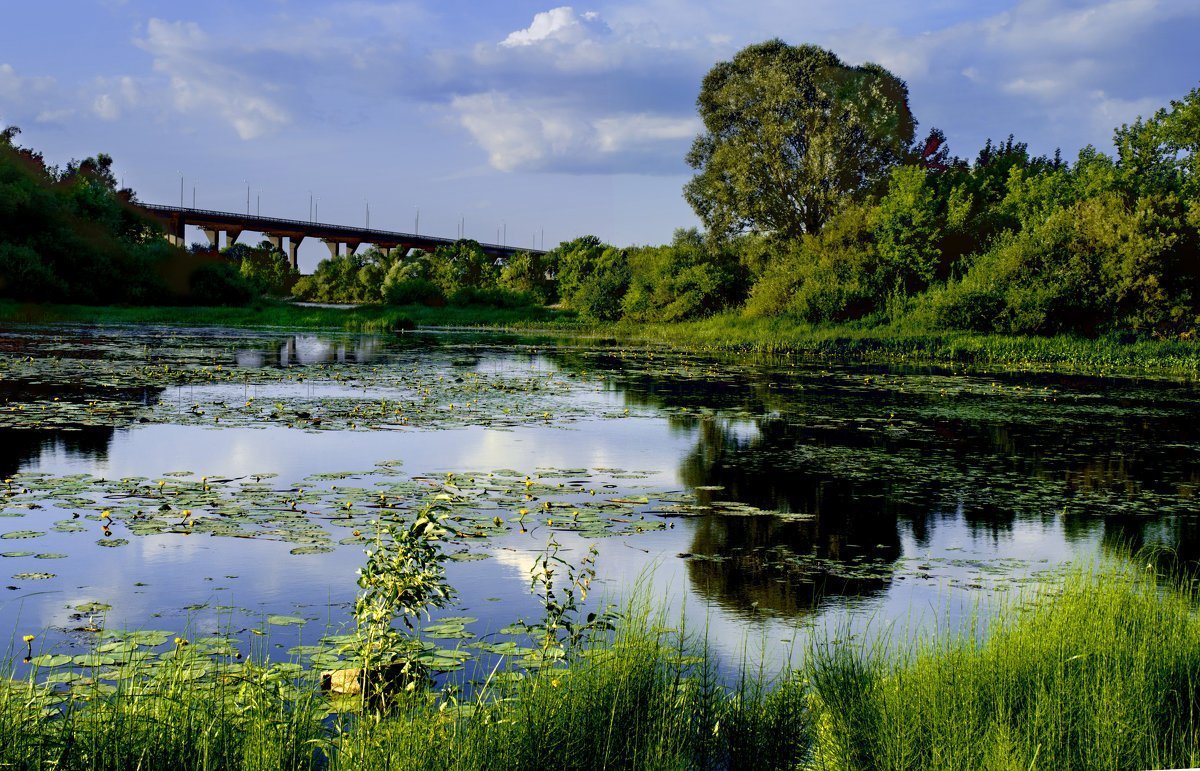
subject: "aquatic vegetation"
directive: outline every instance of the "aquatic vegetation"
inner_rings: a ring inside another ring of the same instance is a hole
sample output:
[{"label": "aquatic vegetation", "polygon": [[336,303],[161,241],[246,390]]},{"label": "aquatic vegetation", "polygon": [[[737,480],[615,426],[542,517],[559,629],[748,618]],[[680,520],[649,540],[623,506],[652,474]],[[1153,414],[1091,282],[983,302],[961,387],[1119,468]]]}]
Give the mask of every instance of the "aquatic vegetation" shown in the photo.
[{"label": "aquatic vegetation", "polygon": [[817,646],[804,671],[813,689],[816,735],[815,766],[825,768],[939,769],[944,768],[1159,768],[1193,766],[1200,751],[1196,708],[1200,692],[1194,673],[1200,662],[1194,641],[1200,629],[1194,588],[1165,581],[1141,565],[1106,563],[1095,568],[1083,567],[1012,598],[995,617],[980,617],[948,636],[891,640],[889,645],[827,642]]}]

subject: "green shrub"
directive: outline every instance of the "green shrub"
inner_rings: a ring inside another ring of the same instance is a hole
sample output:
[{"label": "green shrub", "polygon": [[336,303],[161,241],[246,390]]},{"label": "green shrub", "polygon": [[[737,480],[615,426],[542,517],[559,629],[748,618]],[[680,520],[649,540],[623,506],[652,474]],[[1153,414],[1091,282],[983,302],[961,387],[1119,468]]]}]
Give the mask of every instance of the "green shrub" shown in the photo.
[{"label": "green shrub", "polygon": [[388,279],[385,283],[383,289],[383,299],[385,303],[392,305],[410,305],[417,304],[435,307],[445,305],[446,299],[440,287],[430,280],[417,278],[394,280]]},{"label": "green shrub", "polygon": [[195,270],[189,282],[191,302],[200,305],[242,305],[248,303],[255,295],[254,287],[247,281],[233,264],[226,262],[211,262],[202,265]]},{"label": "green shrub", "polygon": [[498,287],[479,288],[471,287],[462,287],[453,293],[449,298],[449,304],[456,306],[486,306],[502,308],[511,308],[524,307],[540,304],[539,299],[531,293],[515,291]]},{"label": "green shrub", "polygon": [[744,300],[747,283],[747,271],[730,246],[707,242],[697,230],[678,229],[670,246],[634,248],[626,251],[631,276],[629,288],[622,301],[622,309],[626,318],[638,321],[677,321],[710,315]]}]

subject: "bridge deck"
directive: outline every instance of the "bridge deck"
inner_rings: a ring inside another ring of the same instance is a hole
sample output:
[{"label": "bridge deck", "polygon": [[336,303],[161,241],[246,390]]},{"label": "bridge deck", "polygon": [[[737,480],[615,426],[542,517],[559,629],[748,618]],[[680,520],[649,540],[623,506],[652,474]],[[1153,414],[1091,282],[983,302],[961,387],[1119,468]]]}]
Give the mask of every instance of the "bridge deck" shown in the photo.
[{"label": "bridge deck", "polygon": [[[454,244],[454,239],[392,231],[218,211],[139,203],[138,207],[151,216],[169,225],[169,232],[173,231],[181,236],[184,225],[223,231],[231,230],[257,232],[267,235],[294,238],[311,238],[336,242],[360,244],[367,243],[387,248],[404,247],[432,251],[440,246]],[[508,245],[480,243],[486,253],[509,257],[520,250],[542,255],[543,250],[529,249]]]}]

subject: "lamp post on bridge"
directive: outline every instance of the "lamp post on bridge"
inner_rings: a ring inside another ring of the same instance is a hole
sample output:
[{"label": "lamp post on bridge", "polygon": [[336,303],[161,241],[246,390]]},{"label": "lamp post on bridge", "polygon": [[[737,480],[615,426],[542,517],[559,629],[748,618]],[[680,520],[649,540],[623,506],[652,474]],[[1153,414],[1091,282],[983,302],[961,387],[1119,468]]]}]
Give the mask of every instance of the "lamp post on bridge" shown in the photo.
[{"label": "lamp post on bridge", "polygon": [[178,174],[180,174],[180,209],[182,210],[184,207],[184,175],[182,171]]}]

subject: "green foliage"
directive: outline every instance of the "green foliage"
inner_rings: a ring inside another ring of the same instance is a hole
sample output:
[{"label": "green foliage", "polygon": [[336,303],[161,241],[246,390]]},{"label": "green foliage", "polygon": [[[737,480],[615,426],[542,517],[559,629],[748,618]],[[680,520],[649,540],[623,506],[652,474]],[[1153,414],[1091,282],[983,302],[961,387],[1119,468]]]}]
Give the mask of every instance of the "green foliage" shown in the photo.
[{"label": "green foliage", "polygon": [[631,276],[629,288],[622,301],[623,317],[636,321],[676,321],[710,315],[740,302],[745,297],[748,271],[728,244],[708,243],[698,231],[679,229],[670,246],[631,248],[627,253]]},{"label": "green foliage", "polygon": [[495,308],[520,308],[540,304],[539,298],[530,293],[516,291],[500,287],[486,287],[482,288],[468,287],[462,287],[455,291],[448,299],[450,305],[459,307],[476,306],[485,306]]},{"label": "green foliage", "polygon": [[222,255],[238,266],[240,274],[253,288],[256,294],[280,297],[289,295],[292,287],[299,278],[299,273],[291,267],[289,260],[284,253],[268,241],[264,241],[254,248],[237,244],[225,250]]},{"label": "green foliage", "polygon": [[592,612],[583,617],[583,608],[596,573],[595,565],[598,551],[595,545],[590,546],[586,556],[576,565],[560,556],[561,545],[552,537],[543,553],[535,560],[531,573],[531,588],[538,597],[544,609],[544,615],[537,640],[543,660],[577,654],[580,646],[586,642],[595,641],[595,634],[612,630],[612,616],[608,612],[602,615]]},{"label": "green foliage", "polygon": [[540,255],[520,250],[507,259],[500,273],[499,282],[500,286],[511,291],[525,294],[536,298],[538,302],[545,303],[554,302],[557,298],[556,286],[553,278],[551,261],[544,255]]},{"label": "green foliage", "polygon": [[292,294],[297,298],[310,301],[330,303],[378,303],[383,301],[383,286],[386,278],[397,260],[388,257],[373,247],[361,254],[344,254],[322,260],[313,274],[298,279],[292,288]]},{"label": "green foliage", "polygon": [[[413,656],[415,638],[411,636],[415,621],[429,617],[430,609],[445,607],[453,601],[457,593],[445,580],[445,556],[439,540],[445,529],[445,518],[439,515],[437,506],[426,506],[406,525],[382,519],[374,523],[376,532],[364,566],[358,572],[359,593],[354,608],[356,631],[346,650],[354,654],[355,662],[363,673],[365,685],[382,676],[385,667],[399,664],[401,671],[389,675],[404,681],[406,690],[416,690],[419,667]],[[363,687],[363,696],[373,696],[378,704],[386,694],[368,694],[369,688]],[[408,631],[404,632],[394,626],[401,621]]]},{"label": "green foliage", "polygon": [[256,296],[256,289],[232,263],[212,261],[204,263],[194,270],[189,281],[190,296],[193,303],[200,305],[223,306],[245,305]]},{"label": "green foliage", "polygon": [[551,254],[550,258],[557,267],[559,295],[564,305],[578,311],[582,318],[594,321],[615,321],[621,317],[622,309],[621,303],[630,284],[631,272],[625,253],[600,242],[595,236],[586,236],[559,245]]},{"label": "green foliage", "polygon": [[495,258],[487,254],[479,243],[470,239],[461,239],[450,245],[439,247],[433,255],[434,265],[434,279],[448,296],[464,288],[481,289],[489,289],[497,286],[500,273]]},{"label": "green foliage", "polygon": [[992,248],[974,260],[962,278],[934,291],[919,301],[913,313],[933,326],[1017,333],[1047,334],[1066,331],[1094,333],[1115,329],[1178,334],[1195,327],[1200,319],[1196,301],[1200,294],[1200,265],[1195,264],[1196,229],[1186,223],[1183,210],[1176,199],[1139,198],[1130,205],[1115,191],[1077,201],[1055,210],[1028,228],[998,240]]},{"label": "green foliage", "polygon": [[812,766],[829,769],[1088,768],[1165,768],[1194,766],[1198,748],[1200,684],[1195,675],[1200,659],[1195,640],[1200,631],[1193,590],[1161,586],[1153,574],[1127,567],[1105,567],[1098,576],[1080,572],[1005,607],[985,637],[968,628],[950,638],[865,650],[856,645],[828,644],[816,648],[805,673],[813,686],[817,749]]},{"label": "green foliage", "polygon": [[720,62],[705,76],[697,102],[706,132],[696,138],[686,161],[700,172],[684,188],[685,197],[709,230],[722,235],[750,229],[788,239],[819,232],[828,218],[848,199],[859,199],[878,188],[891,168],[907,157],[916,124],[908,108],[907,86],[879,65],[847,66],[831,52],[809,45],[793,47],[777,39],[744,48],[730,62]]},{"label": "green foliage", "polygon": [[882,197],[875,215],[872,228],[875,244],[875,253],[879,261],[877,284],[897,294],[910,294],[925,289],[935,277],[940,258],[939,242],[941,235],[941,224],[934,190],[926,182],[927,171],[914,165],[893,169],[887,194]]},{"label": "green foliage", "polygon": [[924,331],[955,329],[1035,335],[1130,333],[1165,337],[1194,335],[1200,327],[1200,206],[1198,180],[1200,89],[1152,116],[1116,130],[1116,160],[1087,146],[1072,165],[1059,157],[1031,156],[1026,145],[1013,139],[986,144],[972,163],[947,156],[942,135],[935,131],[915,162],[892,169],[885,188],[831,212],[822,231],[791,238],[766,238],[735,241],[755,279],[744,310],[748,316],[788,315],[809,323],[886,322]]},{"label": "green foliage", "polygon": [[786,314],[811,322],[843,321],[863,317],[875,311],[886,298],[884,285],[879,276],[879,261],[872,238],[875,208],[864,204],[851,204],[839,211],[818,235],[806,235],[796,242],[781,244],[776,257],[753,288],[746,305],[746,314],[753,316]]},{"label": "green foliage", "polygon": [[162,278],[163,263],[178,256],[156,242],[156,227],[131,208],[132,190],[118,190],[109,155],[70,162],[64,171],[46,165],[39,153],[12,143],[19,131],[12,127],[0,133],[0,294],[22,300],[49,301],[137,303],[172,299]]}]

